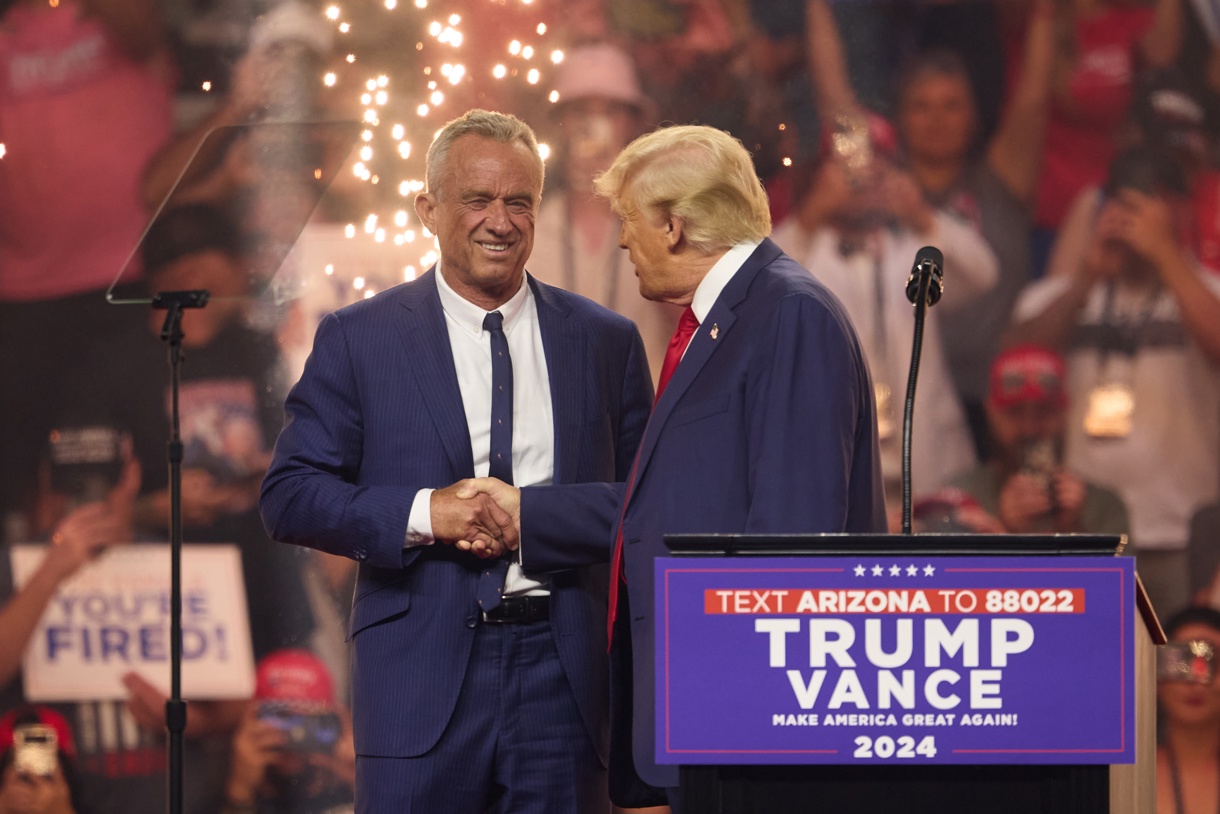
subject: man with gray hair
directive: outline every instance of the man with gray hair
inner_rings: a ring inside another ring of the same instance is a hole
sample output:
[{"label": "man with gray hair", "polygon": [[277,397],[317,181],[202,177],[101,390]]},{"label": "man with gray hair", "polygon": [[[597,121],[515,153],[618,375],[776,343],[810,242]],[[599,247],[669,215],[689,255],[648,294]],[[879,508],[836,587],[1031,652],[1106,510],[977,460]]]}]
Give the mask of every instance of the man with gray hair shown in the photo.
[{"label": "man with gray hair", "polygon": [[[358,812],[585,814],[609,811],[605,768],[607,756],[606,571],[614,509],[648,416],[652,388],[640,336],[630,321],[581,298],[538,282],[525,272],[543,183],[543,167],[532,130],[513,116],[472,110],[446,125],[428,151],[427,190],[416,198],[416,213],[440,244],[440,262],[422,276],[324,318],[302,376],[286,400],[287,419],[262,491],[261,511],[273,538],[353,558],[361,563],[350,623]],[[493,479],[536,489],[505,511],[479,490]],[[575,483],[592,497],[586,511],[568,512],[557,498]]]},{"label": "man with gray hair", "polygon": [[660,129],[633,141],[595,183],[623,220],[618,240],[634,264],[643,297],[685,307],[661,371],[657,399],[642,441],[617,528],[610,587],[612,725],[611,796],[619,806],[665,803],[679,809],[677,768],[656,763],[653,560],[668,553],[662,535],[678,533],[793,533],[882,532],[885,527],[873,394],[867,364],[851,322],[833,295],[767,238],[771,225],[766,197],[747,150],[731,135],[703,125]]}]

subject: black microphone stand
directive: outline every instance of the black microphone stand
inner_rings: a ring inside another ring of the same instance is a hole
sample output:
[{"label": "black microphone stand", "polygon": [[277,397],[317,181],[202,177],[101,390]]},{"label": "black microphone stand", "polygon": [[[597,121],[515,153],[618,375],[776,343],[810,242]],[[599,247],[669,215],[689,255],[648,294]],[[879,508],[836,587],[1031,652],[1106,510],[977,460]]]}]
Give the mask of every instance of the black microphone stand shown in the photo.
[{"label": "black microphone stand", "polygon": [[917,254],[915,264],[906,288],[907,297],[915,306],[915,319],[912,352],[904,404],[902,447],[901,451],[902,481],[902,534],[912,535],[911,448],[915,394],[921,357],[924,328],[927,308],[939,301],[942,293],[941,270],[944,261],[941,252],[933,247],[923,247]]},{"label": "black microphone stand", "polygon": [[181,626],[181,558],[182,536],[181,497],[181,468],[183,457],[183,447],[179,432],[179,389],[184,335],[181,324],[183,309],[202,308],[208,303],[209,292],[205,290],[159,292],[153,299],[152,308],[167,310],[160,338],[168,343],[171,372],[171,427],[167,455],[169,465],[171,572],[170,601],[171,685],[165,711],[168,743],[167,807],[169,814],[183,814],[183,737],[187,716],[186,702],[181,698],[182,631]]}]

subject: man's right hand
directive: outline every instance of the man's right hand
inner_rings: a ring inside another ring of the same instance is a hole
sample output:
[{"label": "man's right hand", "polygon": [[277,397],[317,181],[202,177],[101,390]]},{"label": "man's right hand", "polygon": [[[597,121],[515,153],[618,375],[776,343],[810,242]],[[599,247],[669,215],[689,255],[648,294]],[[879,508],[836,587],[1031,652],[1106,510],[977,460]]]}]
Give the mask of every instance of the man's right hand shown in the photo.
[{"label": "man's right hand", "polygon": [[1021,472],[1010,477],[1001,488],[998,509],[999,518],[1009,533],[1025,533],[1030,531],[1037,520],[1050,512],[1052,508],[1051,499],[1044,480],[1032,474]]},{"label": "man's right hand", "polygon": [[472,478],[435,491],[431,495],[430,506],[433,535],[437,540],[455,545],[482,558],[496,558],[519,547],[519,530],[512,516],[487,494],[483,493]]},{"label": "man's right hand", "polygon": [[226,794],[230,803],[238,805],[250,805],[256,802],[259,789],[266,777],[267,770],[283,753],[286,738],[283,732],[267,721],[260,720],[257,714],[257,704],[252,702],[233,738],[231,767],[226,786]]}]

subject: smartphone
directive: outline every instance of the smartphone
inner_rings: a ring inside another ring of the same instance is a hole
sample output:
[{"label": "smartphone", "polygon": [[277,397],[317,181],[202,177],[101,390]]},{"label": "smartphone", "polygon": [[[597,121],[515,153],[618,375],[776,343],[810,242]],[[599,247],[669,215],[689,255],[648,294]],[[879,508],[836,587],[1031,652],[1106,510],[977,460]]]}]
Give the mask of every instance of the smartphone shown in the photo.
[{"label": "smartphone", "polygon": [[339,739],[343,727],[338,716],[333,713],[307,713],[294,710],[278,704],[263,704],[259,707],[258,718],[271,724],[284,733],[286,740],[285,748],[290,751],[305,753],[330,753]]},{"label": "smartphone", "polygon": [[54,774],[57,763],[58,744],[56,731],[48,725],[32,723],[17,726],[14,730],[14,768],[20,773],[49,777]]},{"label": "smartphone", "polygon": [[1206,685],[1211,683],[1215,675],[1215,650],[1209,642],[1198,640],[1183,642],[1170,642],[1158,648],[1157,661],[1157,681],[1172,681]]}]

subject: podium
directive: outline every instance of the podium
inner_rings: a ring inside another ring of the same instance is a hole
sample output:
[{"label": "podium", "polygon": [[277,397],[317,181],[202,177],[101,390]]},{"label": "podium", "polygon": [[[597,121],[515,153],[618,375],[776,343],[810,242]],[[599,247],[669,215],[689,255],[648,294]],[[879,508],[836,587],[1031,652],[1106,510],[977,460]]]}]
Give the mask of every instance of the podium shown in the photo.
[{"label": "podium", "polygon": [[786,812],[958,814],[1149,812],[1155,810],[1155,647],[1165,639],[1118,535],[672,535],[665,537],[672,556],[656,561],[657,761],[680,766],[683,814],[782,814]]}]

